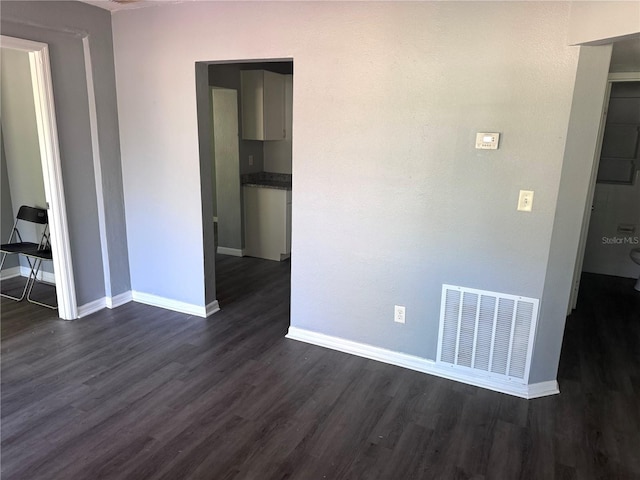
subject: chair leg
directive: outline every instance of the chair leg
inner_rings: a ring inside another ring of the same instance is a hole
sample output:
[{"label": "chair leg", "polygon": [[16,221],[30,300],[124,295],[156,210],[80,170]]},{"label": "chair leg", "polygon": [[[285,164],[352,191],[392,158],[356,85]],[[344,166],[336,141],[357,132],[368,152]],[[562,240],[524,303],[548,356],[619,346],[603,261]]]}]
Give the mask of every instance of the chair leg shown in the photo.
[{"label": "chair leg", "polygon": [[[25,284],[24,288],[20,297],[16,297],[0,291],[0,296],[6,298],[13,300],[18,302],[23,300],[27,294],[27,291],[31,280],[31,276],[29,276]],[[4,253],[0,262],[0,271],[1,271],[6,259],[8,253]],[[33,271],[33,267],[30,260],[27,258],[28,263]]]},{"label": "chair leg", "polygon": [[33,266],[31,270],[30,279],[30,283],[26,297],[27,301],[31,303],[51,309],[56,310],[58,305],[52,305],[37,301],[31,298],[31,294],[34,286],[37,280],[37,275],[40,269],[42,263],[42,259],[36,259]]}]

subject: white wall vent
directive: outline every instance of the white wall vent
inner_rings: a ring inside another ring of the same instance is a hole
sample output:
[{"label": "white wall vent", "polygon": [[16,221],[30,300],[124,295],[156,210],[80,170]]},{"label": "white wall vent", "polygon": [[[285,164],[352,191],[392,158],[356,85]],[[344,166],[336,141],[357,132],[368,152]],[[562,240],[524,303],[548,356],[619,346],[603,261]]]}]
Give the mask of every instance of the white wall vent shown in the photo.
[{"label": "white wall vent", "polygon": [[437,356],[438,365],[464,370],[466,374],[487,376],[498,379],[527,384],[538,315],[539,300],[530,298],[449,285],[443,285]]}]

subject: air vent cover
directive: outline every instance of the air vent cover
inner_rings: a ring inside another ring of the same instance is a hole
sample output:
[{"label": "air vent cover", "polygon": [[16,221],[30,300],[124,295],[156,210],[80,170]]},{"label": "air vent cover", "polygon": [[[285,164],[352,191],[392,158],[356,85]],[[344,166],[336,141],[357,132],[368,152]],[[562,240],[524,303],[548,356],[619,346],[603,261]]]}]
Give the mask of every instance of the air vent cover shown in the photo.
[{"label": "air vent cover", "polygon": [[524,384],[528,382],[529,371],[537,322],[539,301],[536,299],[449,285],[443,285],[437,356],[437,363],[465,370],[467,374],[474,372],[487,376]]}]

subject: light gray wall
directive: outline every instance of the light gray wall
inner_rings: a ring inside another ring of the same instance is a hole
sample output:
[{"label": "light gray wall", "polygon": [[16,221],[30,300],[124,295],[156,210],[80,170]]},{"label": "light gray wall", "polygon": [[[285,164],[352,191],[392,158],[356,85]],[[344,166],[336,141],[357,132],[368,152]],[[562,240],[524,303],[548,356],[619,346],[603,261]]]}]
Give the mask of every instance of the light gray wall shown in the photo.
[{"label": "light gray wall", "polygon": [[211,94],[208,79],[208,67],[206,63],[199,62],[195,63],[198,134],[198,138],[200,165],[200,188],[202,196],[201,206],[202,210],[203,227],[202,232],[204,275],[204,291],[205,297],[204,305],[208,305],[216,300],[215,256],[216,250],[213,218],[215,214],[215,192],[216,174],[213,162],[213,152]]},{"label": "light gray wall", "polygon": [[97,213],[97,201],[89,125],[88,98],[82,43],[82,36],[88,34],[92,61],[102,175],[102,187],[105,197],[106,233],[111,275],[111,291],[113,295],[130,290],[130,284],[121,171],[110,12],[78,2],[24,2],[2,1],[1,32],[6,35],[49,43],[64,185],[77,296],[79,306],[105,296],[105,290]]},{"label": "light gray wall", "polygon": [[580,56],[576,74],[571,113],[562,167],[562,173],[551,241],[535,349],[530,374],[530,383],[555,379],[557,371],[578,248],[589,188],[594,167],[594,158],[605,94],[612,46],[580,47]]},{"label": "light gray wall", "polygon": [[[111,290],[113,296],[130,291],[131,286],[125,215],[117,104],[111,17],[100,8],[80,4],[81,9],[75,9],[76,2],[70,2],[74,12],[64,12],[58,20],[68,25],[72,20],[74,24],[82,25],[88,30],[91,53],[97,120],[105,220],[106,241],[109,254],[109,263]],[[83,9],[87,6],[91,9],[89,13]]]},{"label": "light gray wall", "polygon": [[[15,220],[11,198],[11,192],[8,177],[7,167],[5,155],[3,133],[0,123],[0,193],[1,197],[0,210],[0,239],[2,243],[8,242],[12,227]],[[9,255],[6,260],[3,269],[6,269],[18,266],[18,259],[13,255]]]},{"label": "light gray wall", "polygon": [[[520,2],[487,4],[448,2],[390,3],[302,3],[295,10],[283,3],[240,3],[194,2],[164,7],[118,12],[113,18],[126,205],[134,288],[191,303],[202,303],[202,224],[193,63],[228,59],[293,58],[296,67],[293,98],[294,134],[294,191],[291,325],[428,358],[435,358],[442,283],[542,298],[579,50],[566,45],[569,4]],[[177,279],[172,290],[145,272],[145,256],[163,255],[167,277]],[[476,131],[502,131],[501,149],[488,152],[473,149]],[[515,211],[519,189],[535,189],[536,199],[531,215]],[[150,194],[162,212],[145,232],[136,223],[148,211]],[[193,248],[171,255],[172,231],[177,231]],[[407,305],[407,324],[393,323],[393,304]],[[229,23],[229,18],[243,18],[243,30]],[[149,172],[148,183],[139,182],[141,172]],[[150,234],[159,241],[151,245],[143,239]],[[155,79],[141,86],[139,78]],[[193,212],[186,218],[176,212]]]},{"label": "light gray wall", "polygon": [[636,2],[572,2],[569,20],[569,34],[568,39],[570,43],[590,42],[601,47],[581,47],[579,64],[576,76],[569,128],[565,150],[562,173],[540,315],[540,320],[530,377],[530,383],[548,380],[556,377],[567,311],[571,292],[579,242],[585,214],[591,175],[595,174],[594,159],[602,111],[605,100],[605,88],[612,55],[612,40],[640,33],[640,25],[637,21],[640,5]]}]

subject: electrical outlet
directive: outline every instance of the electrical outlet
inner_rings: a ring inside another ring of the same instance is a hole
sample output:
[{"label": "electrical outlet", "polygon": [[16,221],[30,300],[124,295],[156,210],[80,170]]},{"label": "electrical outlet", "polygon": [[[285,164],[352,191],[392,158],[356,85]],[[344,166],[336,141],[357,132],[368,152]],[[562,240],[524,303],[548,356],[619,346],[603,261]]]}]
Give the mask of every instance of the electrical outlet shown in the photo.
[{"label": "electrical outlet", "polygon": [[533,191],[520,190],[517,210],[519,211],[532,212],[532,205],[533,201],[534,193]]},{"label": "electrical outlet", "polygon": [[405,322],[405,306],[403,306],[395,305],[394,310],[394,320],[395,322],[404,324]]},{"label": "electrical outlet", "polygon": [[253,155],[249,155],[248,158],[248,162],[249,166],[253,166],[254,162],[254,158]]}]

